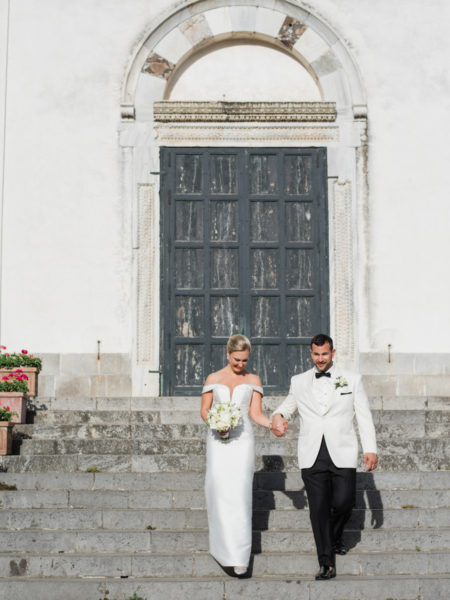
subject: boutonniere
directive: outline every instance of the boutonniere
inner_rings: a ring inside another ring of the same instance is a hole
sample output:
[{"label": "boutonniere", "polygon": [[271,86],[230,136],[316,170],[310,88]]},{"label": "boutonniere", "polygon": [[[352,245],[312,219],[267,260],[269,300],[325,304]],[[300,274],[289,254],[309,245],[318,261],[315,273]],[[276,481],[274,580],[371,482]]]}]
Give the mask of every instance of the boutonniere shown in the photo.
[{"label": "boutonniere", "polygon": [[338,376],[335,381],[334,383],[335,387],[335,390],[342,387],[342,388],[348,386],[348,382],[341,376]]}]

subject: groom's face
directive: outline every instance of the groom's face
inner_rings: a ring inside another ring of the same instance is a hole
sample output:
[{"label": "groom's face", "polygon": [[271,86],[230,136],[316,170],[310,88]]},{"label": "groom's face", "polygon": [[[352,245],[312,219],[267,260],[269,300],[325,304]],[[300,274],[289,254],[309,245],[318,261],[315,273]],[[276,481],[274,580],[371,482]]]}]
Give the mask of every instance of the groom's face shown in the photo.
[{"label": "groom's face", "polygon": [[320,346],[313,344],[310,351],[313,362],[316,367],[319,371],[327,371],[332,365],[333,358],[335,354],[335,350],[330,350],[330,345],[327,341],[324,345]]}]

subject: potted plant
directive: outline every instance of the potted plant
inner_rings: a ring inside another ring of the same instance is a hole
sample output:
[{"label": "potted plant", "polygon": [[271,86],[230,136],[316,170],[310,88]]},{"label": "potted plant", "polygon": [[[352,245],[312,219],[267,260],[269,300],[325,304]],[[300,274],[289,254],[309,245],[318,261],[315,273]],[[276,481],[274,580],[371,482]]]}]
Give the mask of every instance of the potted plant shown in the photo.
[{"label": "potted plant", "polygon": [[38,375],[42,368],[42,364],[41,359],[36,357],[25,349],[22,349],[20,353],[8,353],[3,351],[7,349],[6,346],[0,346],[0,377],[11,372],[15,368],[21,368],[28,378],[28,387],[27,394],[30,396],[37,396],[37,387]]},{"label": "potted plant", "polygon": [[0,379],[0,408],[6,408],[13,411],[16,416],[12,419],[14,423],[26,423],[26,394],[28,390],[28,377],[21,368],[14,371],[2,376]]},{"label": "potted plant", "polygon": [[9,406],[4,407],[0,407],[0,455],[6,455],[11,453],[12,445],[12,433],[13,425],[12,420],[17,413],[11,410]]}]

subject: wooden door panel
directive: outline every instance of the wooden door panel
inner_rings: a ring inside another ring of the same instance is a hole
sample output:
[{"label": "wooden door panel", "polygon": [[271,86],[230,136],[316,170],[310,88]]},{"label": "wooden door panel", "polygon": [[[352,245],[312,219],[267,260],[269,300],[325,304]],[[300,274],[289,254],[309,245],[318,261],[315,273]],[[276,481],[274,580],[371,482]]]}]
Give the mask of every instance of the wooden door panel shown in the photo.
[{"label": "wooden door panel", "polygon": [[162,364],[165,394],[198,394],[207,374],[222,367],[226,360],[225,342],[231,334],[241,332],[249,336],[253,345],[249,368],[260,375],[267,393],[281,393],[287,390],[291,375],[309,367],[309,340],[316,332],[329,330],[328,298],[327,213],[326,190],[326,149],[162,148],[161,153],[162,188],[161,193],[162,239],[161,286],[162,324]]}]

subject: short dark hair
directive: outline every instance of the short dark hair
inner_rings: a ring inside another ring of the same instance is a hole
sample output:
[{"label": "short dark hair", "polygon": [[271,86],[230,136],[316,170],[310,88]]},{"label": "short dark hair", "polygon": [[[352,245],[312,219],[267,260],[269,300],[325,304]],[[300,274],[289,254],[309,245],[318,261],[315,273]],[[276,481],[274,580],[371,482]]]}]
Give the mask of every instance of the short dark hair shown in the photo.
[{"label": "short dark hair", "polygon": [[333,350],[333,341],[331,337],[326,334],[321,333],[316,335],[311,339],[310,346],[312,349],[312,345],[322,346],[328,342],[330,346],[330,350]]}]

